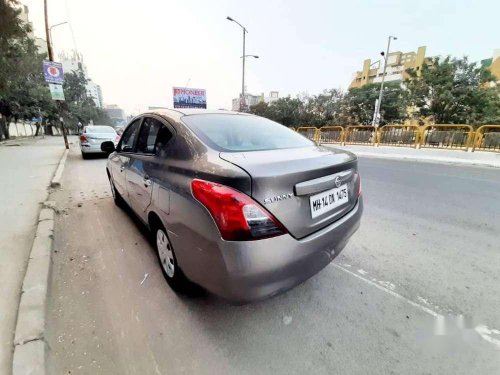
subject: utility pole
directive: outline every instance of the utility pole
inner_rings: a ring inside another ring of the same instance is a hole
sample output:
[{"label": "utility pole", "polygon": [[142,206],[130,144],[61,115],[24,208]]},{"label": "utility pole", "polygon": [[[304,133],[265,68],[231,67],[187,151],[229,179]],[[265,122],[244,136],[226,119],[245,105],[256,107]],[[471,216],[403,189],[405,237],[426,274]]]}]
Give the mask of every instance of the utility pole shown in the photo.
[{"label": "utility pole", "polygon": [[397,37],[393,36],[389,36],[388,39],[387,51],[384,55],[384,52],[381,52],[381,54],[384,58],[384,65],[382,78],[379,96],[378,100],[376,102],[375,106],[375,110],[372,123],[372,126],[377,127],[379,126],[380,118],[380,109],[382,101],[386,70],[387,66],[387,62],[389,54],[390,48],[391,39],[397,40]]},{"label": "utility pole", "polygon": [[237,21],[232,18],[228,16],[226,19],[237,24],[242,28],[243,32],[243,45],[242,66],[242,86],[240,102],[240,111],[241,111],[245,108],[246,110],[245,99],[245,63],[246,57],[250,57],[259,58],[258,56],[254,55],[246,55],[245,43],[246,41],[246,33],[248,33],[247,29]]},{"label": "utility pole", "polygon": [[245,51],[245,43],[246,35],[245,35],[247,32],[245,27],[243,27],[243,40],[242,69],[242,98],[240,102],[240,112],[243,108],[241,107],[246,108],[245,101],[245,58],[246,60]]},{"label": "utility pole", "polygon": [[[48,55],[50,61],[53,62],[54,60],[50,31],[48,20],[48,11],[47,0],[44,0],[44,7],[45,25],[46,39],[47,43]],[[66,150],[69,149],[69,145],[66,133],[66,131],[62,115],[62,110],[61,101],[57,99],[57,105],[61,123],[61,128],[63,135]]]}]

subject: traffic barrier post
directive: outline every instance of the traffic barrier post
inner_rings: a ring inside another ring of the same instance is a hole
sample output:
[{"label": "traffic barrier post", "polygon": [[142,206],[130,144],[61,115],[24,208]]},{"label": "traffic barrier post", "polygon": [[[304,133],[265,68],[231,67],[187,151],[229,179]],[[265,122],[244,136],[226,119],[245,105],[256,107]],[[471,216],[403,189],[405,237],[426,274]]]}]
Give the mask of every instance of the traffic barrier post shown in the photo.
[{"label": "traffic barrier post", "polygon": [[305,126],[297,128],[297,132],[301,134],[307,138],[316,142],[319,142],[319,131],[320,130],[315,127],[308,126]]},{"label": "traffic barrier post", "polygon": [[472,151],[478,150],[483,151],[493,151],[500,152],[500,125],[483,125],[477,129],[472,146]]},{"label": "traffic barrier post", "polygon": [[349,126],[345,128],[344,137],[344,144],[363,144],[367,145],[368,144],[375,145],[377,136],[377,132],[375,127],[370,126]]},{"label": "traffic barrier post", "polygon": [[343,144],[344,136],[344,128],[341,126],[325,126],[319,129],[319,142],[322,143],[332,144],[336,143]]},{"label": "traffic barrier post", "polygon": [[377,136],[377,144],[382,145],[386,145],[402,147],[412,147],[417,148],[419,140],[419,127],[415,125],[384,125],[383,127],[379,128]]},{"label": "traffic barrier post", "polygon": [[420,134],[421,138],[420,143],[421,147],[432,148],[457,149],[467,150],[473,143],[473,128],[469,125],[452,125],[437,124],[424,126]]}]

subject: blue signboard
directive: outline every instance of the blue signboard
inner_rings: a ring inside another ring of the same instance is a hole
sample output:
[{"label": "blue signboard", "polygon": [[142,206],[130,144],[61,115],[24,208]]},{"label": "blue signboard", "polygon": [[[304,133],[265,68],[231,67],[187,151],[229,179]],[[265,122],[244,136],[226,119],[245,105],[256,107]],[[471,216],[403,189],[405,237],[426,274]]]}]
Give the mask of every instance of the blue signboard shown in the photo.
[{"label": "blue signboard", "polygon": [[48,61],[43,61],[43,71],[45,79],[46,82],[50,83],[59,84],[63,84],[64,80],[63,68],[61,63]]}]

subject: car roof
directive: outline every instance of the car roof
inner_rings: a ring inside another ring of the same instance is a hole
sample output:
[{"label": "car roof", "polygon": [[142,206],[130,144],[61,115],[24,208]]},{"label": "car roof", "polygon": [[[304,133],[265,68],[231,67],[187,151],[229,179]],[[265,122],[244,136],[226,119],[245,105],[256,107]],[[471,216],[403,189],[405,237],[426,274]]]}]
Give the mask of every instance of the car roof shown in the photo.
[{"label": "car roof", "polygon": [[98,127],[107,127],[112,128],[114,127],[107,125],[103,125],[96,124],[92,125],[88,125],[84,126],[87,128]]},{"label": "car roof", "polygon": [[193,108],[180,108],[178,109],[157,109],[145,112],[139,115],[142,116],[149,114],[155,114],[160,116],[172,118],[178,121],[181,117],[185,116],[203,114],[220,114],[243,115],[251,115],[244,113],[239,112],[224,110],[197,109]]}]

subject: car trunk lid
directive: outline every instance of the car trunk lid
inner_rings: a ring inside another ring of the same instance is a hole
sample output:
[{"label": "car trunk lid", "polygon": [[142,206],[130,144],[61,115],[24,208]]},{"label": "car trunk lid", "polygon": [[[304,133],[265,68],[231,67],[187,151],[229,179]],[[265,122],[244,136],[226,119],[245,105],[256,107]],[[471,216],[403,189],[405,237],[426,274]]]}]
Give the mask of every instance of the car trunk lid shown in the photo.
[{"label": "car trunk lid", "polygon": [[224,152],[220,153],[221,158],[238,166],[243,169],[252,177],[252,197],[264,207],[280,221],[295,238],[302,238],[332,223],[337,220],[353,208],[357,201],[359,188],[359,177],[357,171],[357,159],[353,154],[339,150],[335,150],[315,146],[306,148],[243,152]]}]

